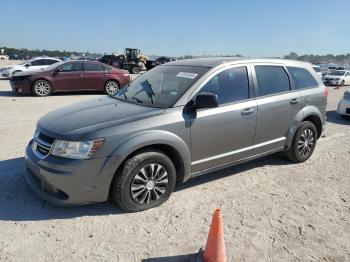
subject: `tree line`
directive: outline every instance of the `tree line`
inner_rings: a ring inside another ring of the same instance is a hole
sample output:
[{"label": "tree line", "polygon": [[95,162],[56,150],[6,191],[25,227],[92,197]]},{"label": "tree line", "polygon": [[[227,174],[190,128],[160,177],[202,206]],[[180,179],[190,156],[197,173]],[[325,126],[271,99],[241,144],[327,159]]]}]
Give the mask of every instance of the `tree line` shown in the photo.
[{"label": "tree line", "polygon": [[19,48],[0,47],[0,49],[4,49],[4,54],[9,56],[9,57],[13,59],[17,58],[22,59],[26,58],[42,56],[57,57],[63,58],[65,57],[78,56],[82,56],[83,54],[87,57],[98,57],[102,55],[97,53],[83,52],[68,51],[64,50],[63,51],[57,50],[50,50],[42,49],[30,50],[25,48],[17,49]]}]

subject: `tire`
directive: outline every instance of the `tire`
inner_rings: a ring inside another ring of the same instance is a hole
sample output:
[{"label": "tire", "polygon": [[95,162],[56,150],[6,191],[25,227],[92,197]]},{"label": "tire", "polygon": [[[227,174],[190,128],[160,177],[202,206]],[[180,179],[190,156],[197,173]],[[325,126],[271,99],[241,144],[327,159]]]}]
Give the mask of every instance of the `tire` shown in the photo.
[{"label": "tire", "polygon": [[176,171],[173,162],[163,152],[155,150],[147,150],[133,156],[126,161],[122,167],[116,174],[113,179],[111,189],[111,195],[113,200],[124,210],[128,212],[136,212],[145,210],[156,207],[164,203],[169,197],[175,188],[176,180]]},{"label": "tire", "polygon": [[315,148],[317,141],[317,130],[315,126],[312,122],[306,121],[302,122],[300,126],[296,132],[293,138],[291,145],[289,149],[286,153],[287,158],[293,162],[298,163],[306,162],[305,161],[310,158]]},{"label": "tire", "polygon": [[141,62],[138,63],[140,69],[142,70],[140,71],[145,71],[146,70],[146,66],[145,63]]},{"label": "tire", "polygon": [[138,74],[140,72],[140,68],[137,64],[137,66],[133,66],[131,69],[131,73],[134,74]]},{"label": "tire", "polygon": [[119,91],[120,87],[118,83],[117,82],[113,80],[110,80],[105,83],[104,90],[106,94],[112,96],[114,95]]},{"label": "tire", "polygon": [[44,80],[38,80],[34,82],[32,89],[32,91],[35,96],[42,97],[49,96],[51,95],[53,90],[51,85],[48,81]]}]

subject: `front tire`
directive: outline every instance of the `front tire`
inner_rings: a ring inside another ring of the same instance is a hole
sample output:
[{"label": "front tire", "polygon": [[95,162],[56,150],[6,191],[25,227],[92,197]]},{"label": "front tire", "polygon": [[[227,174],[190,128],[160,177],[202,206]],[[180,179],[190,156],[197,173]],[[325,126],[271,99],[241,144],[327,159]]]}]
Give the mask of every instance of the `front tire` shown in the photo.
[{"label": "front tire", "polygon": [[33,86],[32,91],[35,96],[42,97],[48,96],[52,94],[52,87],[50,83],[48,81],[44,80],[38,80],[34,82]]},{"label": "front tire", "polygon": [[137,64],[137,66],[133,66],[131,69],[131,73],[133,74],[137,74],[140,73],[140,68]]},{"label": "front tire", "polygon": [[119,84],[115,81],[114,80],[110,80],[106,82],[104,89],[105,89],[105,93],[108,95],[112,96],[116,94],[119,90],[120,88]]},{"label": "front tire", "polygon": [[114,201],[124,210],[128,212],[136,212],[156,207],[160,205],[166,201],[174,190],[176,182],[176,170],[172,161],[163,152],[155,150],[146,150],[128,159],[119,171],[115,176],[112,182],[111,195]]},{"label": "front tire", "polygon": [[310,158],[315,148],[317,140],[317,130],[315,126],[312,122],[306,121],[300,125],[294,136],[292,143],[289,149],[286,153],[288,159],[296,163],[300,163],[304,162]]}]

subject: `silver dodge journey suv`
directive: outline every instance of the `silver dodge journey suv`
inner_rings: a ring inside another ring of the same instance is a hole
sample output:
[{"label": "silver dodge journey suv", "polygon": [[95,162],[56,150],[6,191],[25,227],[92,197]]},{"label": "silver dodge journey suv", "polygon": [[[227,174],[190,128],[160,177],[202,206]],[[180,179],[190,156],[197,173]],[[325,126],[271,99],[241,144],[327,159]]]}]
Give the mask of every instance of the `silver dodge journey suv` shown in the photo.
[{"label": "silver dodge journey suv", "polygon": [[39,120],[34,137],[26,148],[26,179],[35,192],[44,199],[55,204],[67,205],[106,201],[110,197],[125,211],[140,211],[158,206],[168,199],[176,184],[184,182],[193,177],[232,165],[281,151],[292,161],[298,163],[306,161],[312,154],[325,124],[327,91],[310,64],[296,61],[263,59],[204,58],[171,62],[152,69],[121,89],[116,95],[98,98],[50,112]]}]

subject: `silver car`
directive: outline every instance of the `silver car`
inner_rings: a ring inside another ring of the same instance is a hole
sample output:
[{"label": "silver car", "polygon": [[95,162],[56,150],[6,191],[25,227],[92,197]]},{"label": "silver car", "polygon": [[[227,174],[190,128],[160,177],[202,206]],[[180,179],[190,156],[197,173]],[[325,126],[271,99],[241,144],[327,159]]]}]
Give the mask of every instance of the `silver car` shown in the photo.
[{"label": "silver car", "polygon": [[26,180],[41,197],[55,204],[67,205],[106,201],[110,197],[125,211],[140,211],[158,206],[167,200],[177,184],[182,183],[191,178],[219,169],[281,151],[295,163],[305,162],[312,154],[323,129],[325,121],[327,94],[325,87],[310,64],[296,61],[262,59],[254,60],[239,60],[231,58],[212,58],[175,61],[157,67],[144,74],[123,88],[114,96],[108,96],[73,105],[48,113],[39,120],[36,132],[26,149]]}]

